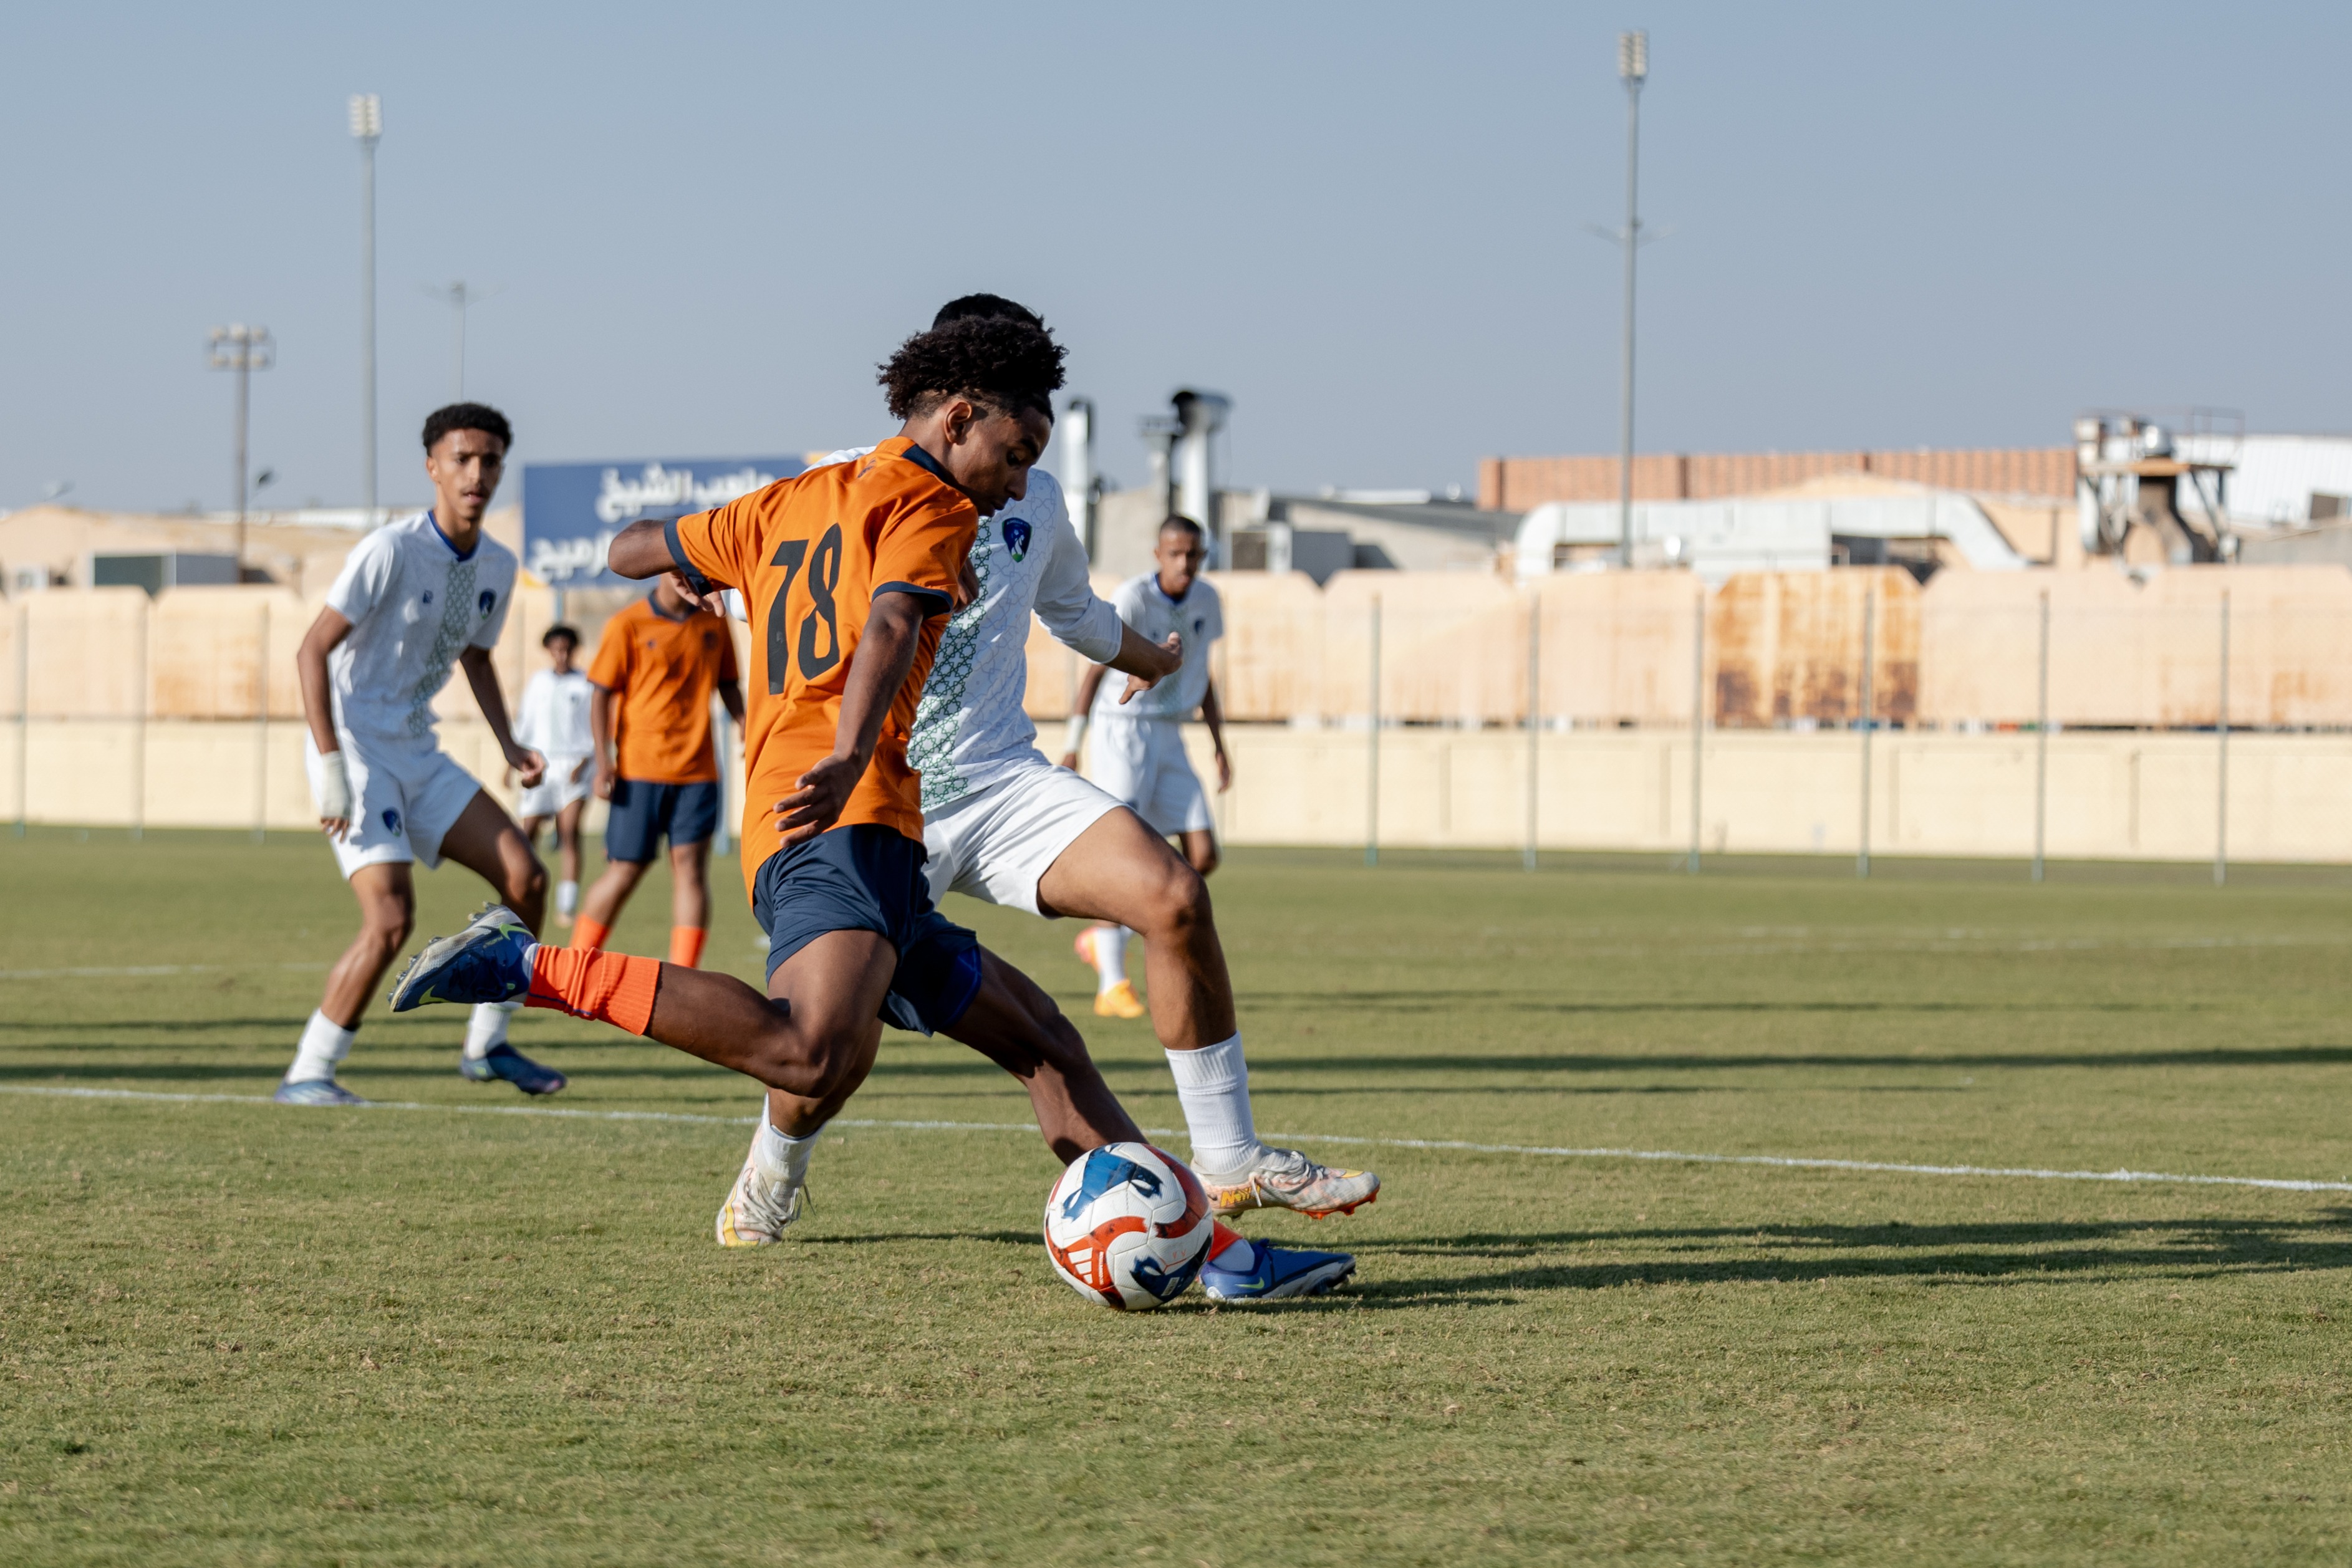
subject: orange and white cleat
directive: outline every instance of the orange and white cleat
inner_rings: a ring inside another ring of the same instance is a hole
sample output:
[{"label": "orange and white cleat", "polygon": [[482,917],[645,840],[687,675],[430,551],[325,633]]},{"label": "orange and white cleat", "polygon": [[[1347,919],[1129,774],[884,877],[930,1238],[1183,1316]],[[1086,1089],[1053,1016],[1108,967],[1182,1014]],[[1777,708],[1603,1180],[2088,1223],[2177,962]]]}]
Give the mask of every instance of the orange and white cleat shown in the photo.
[{"label": "orange and white cleat", "polygon": [[1313,1162],[1299,1151],[1267,1147],[1255,1166],[1233,1173],[1214,1173],[1195,1166],[1194,1171],[1210,1197],[1213,1213],[1223,1218],[1255,1208],[1285,1208],[1315,1218],[1350,1212],[1376,1200],[1381,1184],[1376,1173],[1336,1170]]},{"label": "orange and white cleat", "polygon": [[1122,980],[1097,993],[1093,1009],[1097,1016],[1129,1019],[1141,1018],[1147,1010],[1144,1002],[1139,998],[1130,982]]}]

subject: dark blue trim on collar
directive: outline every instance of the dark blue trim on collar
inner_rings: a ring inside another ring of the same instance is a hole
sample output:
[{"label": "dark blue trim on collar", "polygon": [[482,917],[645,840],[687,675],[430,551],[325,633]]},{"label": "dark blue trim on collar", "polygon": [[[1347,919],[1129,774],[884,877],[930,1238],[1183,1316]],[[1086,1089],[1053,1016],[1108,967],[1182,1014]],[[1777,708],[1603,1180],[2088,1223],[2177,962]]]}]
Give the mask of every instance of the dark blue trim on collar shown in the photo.
[{"label": "dark blue trim on collar", "polygon": [[457,560],[463,561],[470,560],[479,549],[479,537],[474,550],[460,552],[440,528],[435,512],[428,509],[425,517],[436,536]]},{"label": "dark blue trim on collar", "polygon": [[953,486],[953,482],[941,464],[923,448],[911,442],[902,456],[922,467],[942,482]]},{"label": "dark blue trim on collar", "polygon": [[677,615],[672,615],[662,609],[657,601],[657,588],[646,595],[645,601],[651,612],[658,617],[673,623],[684,623],[695,612],[691,606]]}]

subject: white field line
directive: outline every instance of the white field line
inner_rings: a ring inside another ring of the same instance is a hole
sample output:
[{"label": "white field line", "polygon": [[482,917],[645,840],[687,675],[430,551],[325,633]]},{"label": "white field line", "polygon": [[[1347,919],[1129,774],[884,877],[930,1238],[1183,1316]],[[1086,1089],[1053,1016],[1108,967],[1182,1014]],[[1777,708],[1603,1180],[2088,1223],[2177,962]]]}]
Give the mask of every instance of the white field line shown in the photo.
[{"label": "white field line", "polygon": [[[1595,958],[1670,956],[1769,956],[1811,954],[1837,955],[1923,953],[1954,955],[2096,951],[2155,951],[2352,946],[2352,936],[2321,934],[2240,937],[2194,936],[2118,942],[2089,937],[2010,940],[1977,932],[1955,932],[1910,939],[1812,940],[1795,936],[1787,940],[1727,943],[1585,945],[1576,949],[1580,956]],[[254,971],[322,972],[331,966],[323,962],[237,965],[200,964],[0,969],[0,980],[69,978],[149,977]],[[753,945],[764,953],[764,942]]]},{"label": "white field line", "polygon": [[[1285,1142],[1570,1159],[1608,1159],[1965,1177],[2231,1186],[2299,1192],[2352,1192],[2352,1182],[2166,1173],[2130,1170],[2095,1171],[2021,1166],[1992,1167],[1760,1155],[1734,1155],[1624,1148],[1516,1145],[1462,1141],[1386,1138],[1300,1133],[1270,1133],[1265,1136]],[[650,1111],[593,1110],[528,1105],[477,1105],[371,1101],[367,1109],[618,1122],[651,1122],[751,1126],[757,1118]],[[180,1103],[271,1104],[267,1096],[0,1084],[0,1092],[51,1097]],[[843,1117],[830,1124],[837,1127],[878,1130],[1035,1134],[1033,1124]],[[1145,1128],[1152,1137],[1174,1136],[1178,1128]]]}]

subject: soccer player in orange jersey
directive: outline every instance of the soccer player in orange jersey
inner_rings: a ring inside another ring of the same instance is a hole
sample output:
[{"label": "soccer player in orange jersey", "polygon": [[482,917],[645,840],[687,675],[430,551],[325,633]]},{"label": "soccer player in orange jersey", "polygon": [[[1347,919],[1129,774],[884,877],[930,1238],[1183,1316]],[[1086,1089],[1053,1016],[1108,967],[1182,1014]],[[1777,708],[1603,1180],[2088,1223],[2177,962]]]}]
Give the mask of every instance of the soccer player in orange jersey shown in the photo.
[{"label": "soccer player in orange jersey", "polygon": [[[905,746],[944,613],[973,592],[966,559],[981,515],[1018,497],[1049,436],[1062,351],[1038,324],[967,318],[909,339],[883,371],[901,434],[856,461],[822,466],[710,512],[663,525],[642,521],[614,538],[607,560],[616,573],[642,578],[680,570],[698,599],[723,583],[744,592],[753,622],[744,862],[753,906],[771,941],[768,996],[731,978],[637,958],[541,947],[510,913],[493,906],[459,935],[433,942],[400,977],[393,1006],[527,996],[530,1003],[597,1018],[755,1077],[771,1087],[765,1118],[717,1224],[724,1244],[765,1245],[799,1217],[813,1143],[872,1069],[883,1019],[922,1032],[948,1031],[1023,1078],[1049,1145],[1062,1159],[1108,1142],[1141,1138],[1048,997],[932,909],[924,876],[920,800]],[[1145,687],[1163,668],[1156,656],[1129,672]],[[1212,1252],[1241,1241],[1221,1224]],[[1345,1269],[1318,1278],[1320,1290],[1345,1277]]]},{"label": "soccer player in orange jersey", "polygon": [[746,714],[732,639],[724,620],[688,600],[682,578],[673,571],[657,579],[652,593],[608,620],[588,676],[596,688],[592,711],[595,747],[595,793],[610,804],[604,837],[609,868],[586,894],[571,946],[590,951],[602,948],[622,908],[655,857],[658,841],[667,836],[673,880],[669,962],[697,967],[709,925],[709,857],[720,808],[719,771],[709,706],[715,693],[740,726]]}]

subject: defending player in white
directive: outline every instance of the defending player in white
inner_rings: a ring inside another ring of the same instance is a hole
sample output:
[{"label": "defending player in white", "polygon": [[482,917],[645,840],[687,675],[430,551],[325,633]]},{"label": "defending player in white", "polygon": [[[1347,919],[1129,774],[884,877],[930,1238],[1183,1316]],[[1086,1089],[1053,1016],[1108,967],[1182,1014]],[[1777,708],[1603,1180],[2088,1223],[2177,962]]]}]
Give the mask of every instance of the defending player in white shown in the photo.
[{"label": "defending player in white", "polygon": [[[541,782],[546,759],[515,741],[490,655],[510,607],[517,557],[483,532],[483,519],[500,478],[512,432],[503,414],[479,404],[457,403],[436,412],[425,423],[425,468],[435,488],[435,508],[377,529],[353,549],[296,655],[306,721],[306,763],[318,815],[362,912],[362,930],[334,968],[275,1099],[291,1106],[364,1103],[335,1080],[374,990],[412,930],[415,899],[411,863],[453,860],[479,874],[536,931],[541,916],[547,876],[518,825],[437,743],[433,703],[457,663],[504,754],[526,789]],[[567,1080],[517,1052],[506,1040],[509,1007],[476,1007],[459,1065],[471,1081],[505,1080],[530,1095],[557,1092]]]},{"label": "defending player in white", "polygon": [[[1188,864],[1204,878],[1217,867],[1218,854],[1208,801],[1185,750],[1181,725],[1197,708],[1209,729],[1219,771],[1220,793],[1231,786],[1231,767],[1209,665],[1210,647],[1223,635],[1221,601],[1213,586],[1202,579],[1207,547],[1202,528],[1190,518],[1171,515],[1155,536],[1154,569],[1120,584],[1110,601],[1120,619],[1155,644],[1176,639],[1184,658],[1180,671],[1148,692],[1131,695],[1118,683],[1106,683],[1108,667],[1098,664],[1087,671],[1076,696],[1060,765],[1075,772],[1091,723],[1095,737],[1094,780],[1160,834],[1180,841]],[[1079,932],[1075,950],[1097,973],[1097,1015],[1135,1019],[1146,1011],[1125,972],[1125,950],[1132,932],[1121,925],[1097,923]]]},{"label": "defending player in white", "polygon": [[[1124,925],[1144,935],[1152,967],[1152,1019],[1172,1070],[1192,1145],[1192,1165],[1223,1216],[1258,1207],[1281,1207],[1315,1216],[1349,1212],[1378,1195],[1375,1174],[1329,1169],[1292,1150],[1269,1147],[1255,1135],[1232,989],[1202,878],[1130,810],[1084,778],[1045,758],[1024,708],[1027,634],[1033,611],[1053,635],[1094,662],[1150,653],[1150,646],[1091,590],[1085,554],[1051,475],[1033,469],[1026,496],[983,520],[968,559],[979,592],[948,624],[922,695],[908,754],[921,777],[927,875],[935,902],[950,890],[1047,916],[1076,915]],[[940,323],[965,315],[1007,315],[1034,322],[1034,313],[992,295],[956,299],[940,312]],[[1203,1279],[1248,1271],[1235,1247],[1213,1259]],[[1170,647],[1159,656],[1173,674],[1183,651]],[[1257,1245],[1260,1266],[1276,1249]]]},{"label": "defending player in white", "polygon": [[560,624],[551,627],[541,637],[552,667],[534,674],[526,684],[513,729],[518,742],[543,757],[547,768],[539,782],[521,791],[517,812],[525,839],[535,848],[541,826],[553,822],[562,871],[556,886],[555,915],[558,925],[570,927],[578,911],[582,859],[580,833],[585,804],[592,789],[594,751],[592,714],[594,687],[584,674],[573,666],[581,638],[573,627]]}]

